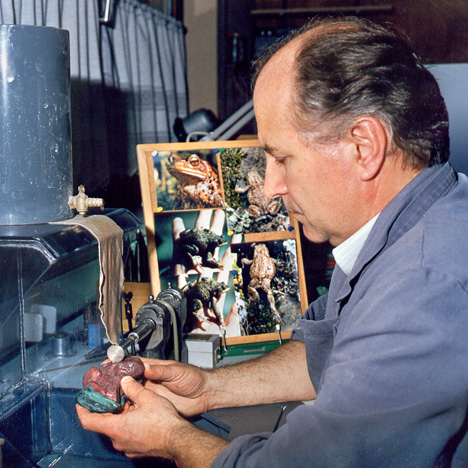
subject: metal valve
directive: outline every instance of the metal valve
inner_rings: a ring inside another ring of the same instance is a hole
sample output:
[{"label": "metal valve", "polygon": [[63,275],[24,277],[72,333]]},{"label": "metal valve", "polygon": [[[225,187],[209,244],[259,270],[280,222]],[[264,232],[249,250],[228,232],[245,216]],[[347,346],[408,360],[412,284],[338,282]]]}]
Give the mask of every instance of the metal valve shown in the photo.
[{"label": "metal valve", "polygon": [[102,210],[104,207],[104,200],[101,198],[92,198],[88,197],[85,193],[85,188],[82,184],[78,188],[78,194],[74,196],[70,196],[68,204],[71,209],[76,209],[80,215],[85,216],[89,208],[94,207],[100,207]]}]

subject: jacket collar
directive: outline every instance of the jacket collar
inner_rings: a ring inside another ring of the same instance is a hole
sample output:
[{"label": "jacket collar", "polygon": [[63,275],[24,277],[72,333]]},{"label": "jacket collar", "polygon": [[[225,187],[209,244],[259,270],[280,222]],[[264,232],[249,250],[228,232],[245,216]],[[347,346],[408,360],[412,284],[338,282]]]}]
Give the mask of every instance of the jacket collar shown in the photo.
[{"label": "jacket collar", "polygon": [[448,162],[442,165],[435,165],[424,169],[398,193],[382,211],[368,237],[348,277],[344,282],[335,300],[340,303],[351,294],[354,284],[364,268],[368,264],[378,255],[392,245],[414,226],[432,205],[436,201],[448,193],[457,182],[457,175]]}]

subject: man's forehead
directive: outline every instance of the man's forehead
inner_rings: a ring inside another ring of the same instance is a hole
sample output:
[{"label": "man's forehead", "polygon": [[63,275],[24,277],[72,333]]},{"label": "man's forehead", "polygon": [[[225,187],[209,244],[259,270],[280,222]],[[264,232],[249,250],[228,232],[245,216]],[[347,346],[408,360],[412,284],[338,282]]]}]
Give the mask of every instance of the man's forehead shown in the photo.
[{"label": "man's forehead", "polygon": [[304,45],[309,41],[314,41],[314,39],[330,32],[337,31],[344,29],[355,28],[355,25],[347,23],[337,23],[335,24],[318,24],[303,32],[292,39],[278,50],[268,61],[260,73],[258,78],[260,78],[264,72],[274,74],[276,73],[282,76],[284,81],[285,75],[285,71],[293,72],[295,68],[296,57]]},{"label": "man's forehead", "polygon": [[296,61],[296,57],[304,42],[311,35],[315,34],[312,29],[293,39],[276,52],[264,66],[258,77],[255,85],[254,94],[259,94],[264,92],[267,94],[278,92],[278,96],[290,97],[294,87]]},{"label": "man's forehead", "polygon": [[266,100],[275,99],[279,99],[288,96],[292,89],[292,85],[294,78],[294,55],[285,53],[278,52],[265,66],[259,75],[254,90],[254,102],[258,101],[259,96]]},{"label": "man's forehead", "polygon": [[299,41],[299,38],[295,38],[275,53],[265,65],[262,71],[260,72],[258,80],[267,75],[279,75],[285,77],[285,73],[291,72],[294,66],[296,54],[302,41]]}]

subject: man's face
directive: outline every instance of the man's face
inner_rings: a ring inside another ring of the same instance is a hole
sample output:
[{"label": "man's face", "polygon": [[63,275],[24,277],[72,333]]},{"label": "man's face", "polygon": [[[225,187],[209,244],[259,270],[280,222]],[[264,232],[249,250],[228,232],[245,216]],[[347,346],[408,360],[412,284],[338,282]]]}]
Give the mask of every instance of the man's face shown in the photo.
[{"label": "man's face", "polygon": [[254,95],[254,103],[260,143],[265,150],[267,163],[264,187],[265,195],[271,198],[281,196],[287,208],[303,226],[305,237],[314,242],[322,242],[329,241],[336,246],[355,232],[359,206],[359,188],[349,144],[344,140],[330,145],[316,145],[312,143],[305,143],[294,124],[290,104],[292,87],[277,78],[275,68],[262,72],[257,82]]}]

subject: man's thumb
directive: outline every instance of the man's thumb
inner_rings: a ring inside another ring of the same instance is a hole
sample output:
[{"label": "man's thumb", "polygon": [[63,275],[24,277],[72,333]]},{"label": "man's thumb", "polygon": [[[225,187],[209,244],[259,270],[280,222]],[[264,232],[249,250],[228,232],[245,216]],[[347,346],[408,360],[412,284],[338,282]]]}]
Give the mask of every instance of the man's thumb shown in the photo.
[{"label": "man's thumb", "polygon": [[124,376],[121,380],[121,387],[126,396],[130,398],[130,399],[134,401],[134,397],[138,395],[144,387],[138,382],[130,376]]}]

